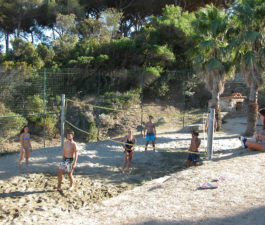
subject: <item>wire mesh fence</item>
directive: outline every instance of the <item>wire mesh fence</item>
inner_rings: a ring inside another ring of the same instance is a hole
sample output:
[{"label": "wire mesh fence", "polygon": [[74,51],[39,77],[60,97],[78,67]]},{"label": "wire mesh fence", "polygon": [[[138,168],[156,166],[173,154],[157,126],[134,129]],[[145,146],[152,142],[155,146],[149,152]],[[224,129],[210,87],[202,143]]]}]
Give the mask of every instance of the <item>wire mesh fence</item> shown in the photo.
[{"label": "wire mesh fence", "polygon": [[19,133],[23,126],[27,124],[33,139],[33,148],[60,146],[60,131],[61,99],[63,93],[66,97],[66,128],[74,129],[76,139],[84,142],[102,140],[124,134],[128,128],[133,128],[138,134],[143,134],[144,124],[148,119],[148,115],[152,115],[159,130],[179,130],[190,124],[201,123],[203,115],[208,107],[199,107],[191,110],[188,104],[190,100],[187,93],[190,89],[188,81],[193,77],[189,71],[170,71],[159,78],[137,69],[99,72],[94,70],[84,69],[43,69],[38,71],[22,66],[14,67],[0,67],[0,152],[13,151],[19,151]]}]

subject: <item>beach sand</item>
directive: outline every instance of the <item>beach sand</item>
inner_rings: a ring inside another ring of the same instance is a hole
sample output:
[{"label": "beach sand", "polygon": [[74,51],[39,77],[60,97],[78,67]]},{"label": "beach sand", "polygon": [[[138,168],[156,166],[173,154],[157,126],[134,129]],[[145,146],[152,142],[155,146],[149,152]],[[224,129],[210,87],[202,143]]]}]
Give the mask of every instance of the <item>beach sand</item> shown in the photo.
[{"label": "beach sand", "polygon": [[[238,137],[247,125],[244,117],[227,119],[222,132],[216,133],[213,145],[214,151],[213,160],[209,161],[202,156],[203,162],[197,167],[185,168],[187,154],[169,150],[171,148],[187,149],[191,137],[190,133],[170,131],[158,135],[157,140],[158,151],[153,153],[151,149],[145,153],[143,148],[137,147],[133,159],[131,173],[121,173],[120,169],[123,159],[123,151],[119,144],[109,141],[84,144],[78,143],[79,153],[78,164],[74,173],[75,181],[75,190],[68,191],[69,181],[66,175],[63,184],[63,192],[56,191],[58,166],[61,160],[61,151],[59,147],[34,150],[31,155],[29,168],[17,169],[18,154],[5,155],[0,158],[0,224],[157,224],[255,224],[259,225],[265,224],[264,185],[265,154],[258,152],[248,152],[242,149]],[[211,183],[219,187],[211,190],[198,190],[198,187],[205,183]],[[142,137],[137,137],[138,144],[143,145],[145,141]],[[226,179],[216,182],[211,180],[222,176]],[[200,150],[204,151],[204,140]],[[199,138],[203,139],[202,133]]]}]

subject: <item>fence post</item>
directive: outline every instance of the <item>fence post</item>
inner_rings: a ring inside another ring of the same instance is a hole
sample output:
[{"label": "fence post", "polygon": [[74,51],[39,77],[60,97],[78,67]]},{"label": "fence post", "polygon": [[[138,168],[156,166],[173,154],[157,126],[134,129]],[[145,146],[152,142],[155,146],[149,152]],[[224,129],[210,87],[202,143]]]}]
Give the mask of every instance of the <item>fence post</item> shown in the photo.
[{"label": "fence post", "polygon": [[65,94],[62,94],[62,104],[61,119],[61,147],[63,152],[64,144],[64,127],[65,123],[64,125],[65,121]]},{"label": "fence post", "polygon": [[214,108],[210,108],[210,113],[208,119],[208,132],[207,145],[207,149],[208,159],[210,160],[212,159],[213,147],[212,149],[213,140],[214,126],[215,114],[215,110]]},{"label": "fence post", "polygon": [[[97,85],[97,105],[99,105],[100,96],[101,80],[101,75],[99,71],[98,70],[97,82],[98,80]],[[95,109],[97,124],[98,125],[97,130],[97,141],[101,140],[99,139],[100,131],[100,121],[99,117],[100,109]]]},{"label": "fence post", "polygon": [[144,80],[144,75],[142,70],[141,75],[141,136],[143,136],[143,94],[144,84],[143,86]]},{"label": "fence post", "polygon": [[46,79],[47,81],[46,72],[46,68],[44,68],[43,81],[43,115],[44,119],[43,128],[43,139],[44,149],[46,144],[46,142],[45,144],[46,140]]}]

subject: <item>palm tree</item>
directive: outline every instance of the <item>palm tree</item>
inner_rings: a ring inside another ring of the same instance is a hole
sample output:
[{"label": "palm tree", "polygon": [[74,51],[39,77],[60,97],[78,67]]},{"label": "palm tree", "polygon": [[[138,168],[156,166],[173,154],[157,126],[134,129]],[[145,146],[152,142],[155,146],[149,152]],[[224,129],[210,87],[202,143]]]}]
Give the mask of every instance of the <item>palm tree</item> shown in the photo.
[{"label": "palm tree", "polygon": [[238,61],[240,66],[240,70],[250,89],[249,97],[249,101],[247,113],[247,127],[245,133],[246,136],[250,136],[254,133],[256,125],[257,116],[258,108],[258,91],[262,86],[263,82],[262,77],[263,72],[264,74],[265,62],[265,43],[264,39],[265,31],[265,0],[240,0],[233,6],[234,14],[234,21],[237,28],[240,31],[235,38],[231,44],[238,47]]},{"label": "palm tree", "polygon": [[228,43],[226,36],[229,27],[228,24],[228,18],[227,14],[224,10],[220,10],[212,5],[208,5],[204,8],[203,8],[196,13],[196,19],[193,21],[194,33],[192,40],[195,44],[195,48],[193,48],[191,52],[195,71],[202,76],[203,76],[206,86],[212,95],[211,103],[211,107],[215,108],[216,112],[217,126],[217,130],[221,130],[221,112],[219,104],[219,95],[223,92],[224,88],[225,81],[227,77],[234,75],[234,67],[232,63],[235,54],[231,54],[234,52],[230,52],[231,48],[228,48]]}]

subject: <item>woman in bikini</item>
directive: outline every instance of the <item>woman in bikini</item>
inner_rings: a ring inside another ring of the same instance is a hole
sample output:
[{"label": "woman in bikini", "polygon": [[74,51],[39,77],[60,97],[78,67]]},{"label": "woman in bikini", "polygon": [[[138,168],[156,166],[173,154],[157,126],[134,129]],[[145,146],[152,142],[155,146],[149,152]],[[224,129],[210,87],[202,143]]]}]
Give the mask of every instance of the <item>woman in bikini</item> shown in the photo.
[{"label": "woman in bikini", "polygon": [[124,136],[121,140],[121,145],[123,146],[124,150],[124,161],[122,165],[122,169],[123,171],[126,165],[127,162],[127,170],[129,170],[131,162],[134,152],[134,146],[136,143],[136,138],[133,136],[131,128],[130,130],[129,128],[128,135]]},{"label": "woman in bikini", "polygon": [[29,130],[28,126],[24,126],[20,133],[20,140],[21,146],[20,157],[18,165],[19,169],[21,165],[23,160],[25,154],[26,160],[26,167],[28,167],[29,161],[30,152],[32,151],[32,146],[31,146]]}]

